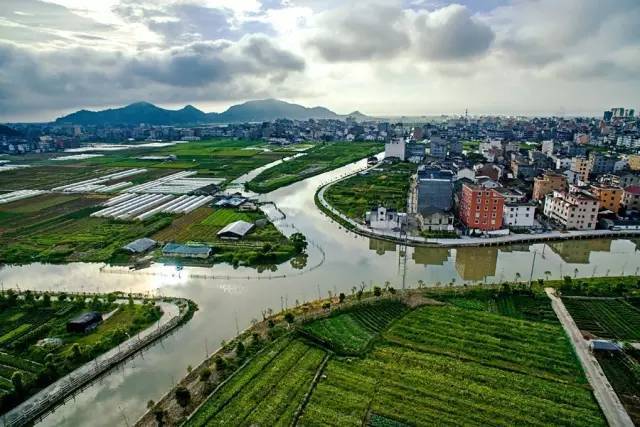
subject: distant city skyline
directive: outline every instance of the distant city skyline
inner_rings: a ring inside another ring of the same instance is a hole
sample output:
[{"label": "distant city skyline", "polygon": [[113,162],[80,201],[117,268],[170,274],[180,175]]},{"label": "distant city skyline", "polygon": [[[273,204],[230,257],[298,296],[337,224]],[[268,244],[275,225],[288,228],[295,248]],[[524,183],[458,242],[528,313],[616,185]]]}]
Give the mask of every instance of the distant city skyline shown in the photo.
[{"label": "distant city skyline", "polygon": [[166,108],[179,108],[189,103],[206,112],[219,112],[231,105],[254,99],[276,98],[310,107],[322,106],[342,114],[357,110],[372,116],[427,116],[464,113],[466,107],[471,115],[598,116],[611,107],[639,108],[640,81],[637,77],[640,42],[640,1],[601,2],[594,0],[505,0],[448,2],[429,0],[357,1],[277,0],[104,0],[96,3],[79,0],[3,0],[0,4],[0,122],[27,121],[48,121],[77,110],[119,107],[137,101],[147,101]]}]

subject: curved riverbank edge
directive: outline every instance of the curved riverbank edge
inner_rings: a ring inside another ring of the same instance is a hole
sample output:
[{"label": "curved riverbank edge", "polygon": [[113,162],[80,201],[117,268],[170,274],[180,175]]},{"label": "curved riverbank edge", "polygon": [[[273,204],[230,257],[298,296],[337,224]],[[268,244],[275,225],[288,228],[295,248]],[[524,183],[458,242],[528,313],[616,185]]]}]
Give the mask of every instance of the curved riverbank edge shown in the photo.
[{"label": "curved riverbank edge", "polygon": [[444,247],[448,248],[465,247],[499,246],[520,243],[537,243],[564,240],[605,238],[640,237],[640,230],[603,230],[555,231],[538,234],[514,234],[503,236],[483,238],[463,237],[454,239],[450,238],[427,238],[402,234],[398,232],[385,232],[373,229],[355,221],[334,208],[324,197],[325,192],[333,185],[364,171],[360,170],[318,188],[314,197],[315,204],[321,211],[346,229],[365,237],[373,238],[407,246],[420,247]]},{"label": "curved riverbank edge", "polygon": [[[190,299],[165,297],[150,298],[141,294],[132,294],[133,300],[153,300],[167,313],[171,310],[175,314],[170,317],[163,315],[157,323],[140,332],[135,336],[81,366],[43,389],[2,416],[1,426],[6,427],[18,427],[26,425],[31,425],[41,420],[59,405],[64,404],[69,397],[85,388],[120,364],[132,358],[139,352],[190,320],[197,308],[196,304]],[[100,294],[83,293],[87,298]],[[72,296],[77,295],[72,293],[66,293]]]}]

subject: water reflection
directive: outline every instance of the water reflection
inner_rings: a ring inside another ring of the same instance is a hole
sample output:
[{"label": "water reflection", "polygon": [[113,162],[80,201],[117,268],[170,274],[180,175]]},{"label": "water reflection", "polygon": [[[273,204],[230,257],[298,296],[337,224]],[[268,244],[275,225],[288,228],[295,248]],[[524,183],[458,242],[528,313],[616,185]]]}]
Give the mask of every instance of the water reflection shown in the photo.
[{"label": "water reflection", "polygon": [[379,255],[383,255],[387,252],[396,252],[396,244],[392,242],[377,239],[369,238],[369,249],[375,252]]},{"label": "water reflection", "polygon": [[413,251],[412,258],[415,264],[423,265],[444,266],[448,260],[450,255],[450,249],[444,248],[416,247]]},{"label": "water reflection", "polygon": [[576,264],[588,264],[589,262],[591,253],[595,251],[604,252],[610,252],[612,240],[565,240],[567,241],[553,242],[548,244],[551,250],[560,256],[561,259],[567,263]]},{"label": "water reflection", "polygon": [[456,258],[455,263],[456,269],[461,278],[466,281],[486,281],[486,278],[495,275],[498,256],[498,247],[480,247],[476,248],[470,247],[462,247],[456,249]]}]

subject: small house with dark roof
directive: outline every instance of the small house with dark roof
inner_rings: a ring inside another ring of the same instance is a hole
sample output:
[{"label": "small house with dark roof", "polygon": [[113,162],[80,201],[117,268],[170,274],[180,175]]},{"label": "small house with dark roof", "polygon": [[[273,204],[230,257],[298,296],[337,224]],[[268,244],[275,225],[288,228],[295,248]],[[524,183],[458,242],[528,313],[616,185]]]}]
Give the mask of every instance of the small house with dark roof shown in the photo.
[{"label": "small house with dark roof", "polygon": [[67,323],[66,328],[68,332],[77,333],[85,333],[93,330],[103,321],[101,313],[95,311],[91,311],[82,314],[71,320]]}]

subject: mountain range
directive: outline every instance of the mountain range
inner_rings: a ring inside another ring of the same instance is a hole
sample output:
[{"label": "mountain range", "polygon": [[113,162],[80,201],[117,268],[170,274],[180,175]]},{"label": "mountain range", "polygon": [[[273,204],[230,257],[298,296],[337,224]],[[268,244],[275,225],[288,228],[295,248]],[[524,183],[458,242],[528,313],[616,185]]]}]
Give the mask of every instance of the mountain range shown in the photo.
[{"label": "mountain range", "polygon": [[352,117],[357,120],[366,120],[371,118],[357,111],[347,115],[340,115],[324,107],[315,107],[311,108],[274,99],[267,99],[263,100],[255,100],[232,106],[222,113],[206,113],[190,105],[178,110],[171,110],[162,108],[147,102],[137,102],[124,107],[97,111],[81,110],[56,119],[56,124],[100,125],[137,125],[141,123],[156,125],[178,125],[212,123],[235,123],[271,121],[282,118],[299,120],[318,119],[342,119],[348,117]]}]

